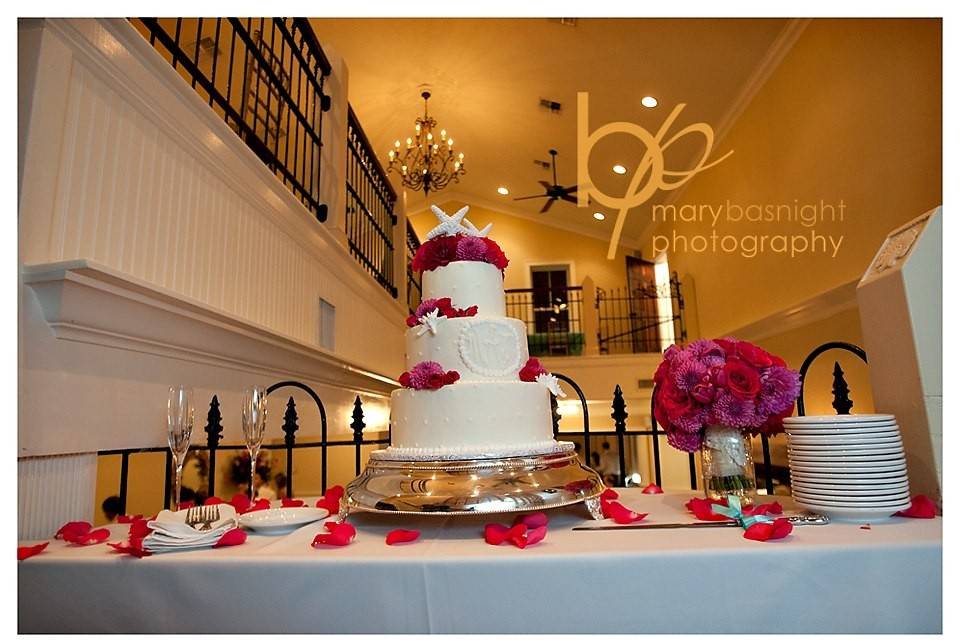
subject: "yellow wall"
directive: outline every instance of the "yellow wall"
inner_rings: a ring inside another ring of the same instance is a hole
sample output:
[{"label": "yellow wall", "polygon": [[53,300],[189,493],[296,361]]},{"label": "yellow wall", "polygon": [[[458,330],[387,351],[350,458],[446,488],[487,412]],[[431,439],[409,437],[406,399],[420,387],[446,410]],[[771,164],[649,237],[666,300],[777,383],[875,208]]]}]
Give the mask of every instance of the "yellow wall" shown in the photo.
[{"label": "yellow wall", "polygon": [[[818,233],[845,236],[837,258],[807,255],[793,258],[767,253],[751,259],[719,253],[670,253],[671,267],[697,280],[697,318],[701,335],[719,336],[859,277],[865,270],[883,238],[892,229],[941,203],[941,25],[939,20],[830,19],[813,20],[716,149],[715,158],[733,149],[730,158],[693,178],[676,205],[725,202],[771,204],[844,200],[846,211],[844,222],[820,224]],[[799,224],[721,222],[715,228],[722,235],[801,233],[808,229]],[[656,233],[670,236],[672,229],[686,236],[711,232],[710,223],[664,223]]]},{"label": "yellow wall", "polygon": [[[494,225],[490,235],[502,248],[510,262],[505,272],[505,288],[530,288],[529,269],[532,264],[572,264],[572,285],[579,285],[586,276],[592,277],[596,285],[603,288],[626,287],[625,255],[632,252],[621,249],[614,260],[606,260],[607,241],[552,227],[524,218],[497,212],[470,204],[468,219],[480,229],[491,221]],[[436,224],[436,217],[428,209],[409,218],[421,240]],[[468,203],[449,201],[438,205],[446,211],[452,213]]]}]

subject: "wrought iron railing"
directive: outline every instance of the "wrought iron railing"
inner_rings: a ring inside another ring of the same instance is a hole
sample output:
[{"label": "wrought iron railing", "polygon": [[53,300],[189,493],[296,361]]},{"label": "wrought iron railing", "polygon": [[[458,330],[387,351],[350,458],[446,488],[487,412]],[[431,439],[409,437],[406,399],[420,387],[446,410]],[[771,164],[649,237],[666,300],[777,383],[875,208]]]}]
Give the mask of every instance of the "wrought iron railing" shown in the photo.
[{"label": "wrought iron railing", "polygon": [[520,319],[526,324],[528,347],[531,356],[551,356],[580,355],[584,352],[585,340],[583,325],[583,289],[579,286],[543,289],[534,288],[506,290],[506,314],[513,318]]},{"label": "wrought iron railing", "polygon": [[332,69],[306,18],[131,18],[130,22],[235,132],[261,160],[320,221],[326,221],[328,206],[321,202],[321,135],[322,113],[329,110],[331,102],[324,90],[324,81]]},{"label": "wrought iron railing", "polygon": [[623,289],[598,290],[595,305],[598,316],[598,341],[600,353],[606,354],[627,353],[658,353],[664,350],[665,336],[677,342],[686,341],[686,328],[684,314],[684,301],[679,277],[674,271],[668,284],[635,289],[631,291]]},{"label": "wrought iron railing", "polygon": [[397,196],[375,154],[353,110],[349,107],[347,127],[348,142],[346,188],[346,231],[351,253],[385,290],[396,298],[398,293],[394,273],[394,253],[393,230],[398,220],[394,210]]},{"label": "wrought iron railing", "polygon": [[412,314],[419,305],[422,299],[422,283],[421,274],[413,271],[411,266],[413,257],[420,246],[420,242],[413,228],[408,219],[406,229],[406,266],[407,278],[407,305]]},{"label": "wrought iron railing", "polygon": [[[613,430],[591,428],[589,408],[585,394],[576,382],[563,374],[555,374],[562,382],[570,387],[579,402],[583,418],[581,427],[578,431],[560,430],[561,415],[555,397],[552,401],[552,416],[555,437],[579,440],[579,453],[584,464],[591,464],[593,449],[592,439],[613,437],[617,444],[617,458],[619,473],[615,478],[615,485],[624,486],[629,476],[626,439],[632,437],[650,437],[654,469],[653,482],[662,485],[661,441],[667,435],[658,425],[652,410],[657,390],[652,391],[650,429],[632,429],[628,427],[629,416],[627,404],[619,385],[614,389],[612,407]],[[293,396],[289,397],[283,423],[284,444],[266,444],[262,448],[268,450],[282,450],[286,451],[287,495],[293,498],[294,451],[298,449],[321,448],[320,480],[322,492],[328,487],[329,468],[327,452],[330,447],[354,447],[354,473],[359,475],[362,464],[362,451],[364,446],[382,447],[390,444],[391,434],[389,429],[385,438],[366,439],[363,408],[359,395],[355,401],[350,425],[352,439],[328,440],[326,412],[321,399],[311,388],[301,382],[286,381],[271,385],[268,394],[287,388],[297,388],[307,393],[314,401],[320,414],[321,436],[319,441],[297,443],[298,415]],[[208,496],[216,496],[216,453],[222,450],[245,450],[243,445],[221,445],[222,422],[218,398],[213,396],[204,429],[207,435],[207,444],[192,447],[193,451],[207,452],[208,460]],[[121,456],[121,463],[119,487],[120,513],[126,513],[130,461],[132,456],[148,453],[166,453],[164,505],[171,504],[172,457],[168,449],[159,447],[99,451],[99,456]],[[818,347],[805,360],[800,370],[801,382],[801,395],[797,403],[797,415],[804,415],[804,383],[811,363],[826,350],[836,349],[850,351],[867,363],[866,354],[859,346],[840,342],[831,342]],[[774,480],[778,473],[771,461],[768,435],[761,435],[762,459],[758,466],[758,483],[762,481],[768,494],[774,494]],[[838,413],[848,413],[852,407],[839,363],[835,363],[834,406]],[[695,490],[698,486],[696,456],[692,452],[688,457],[690,487]]]}]

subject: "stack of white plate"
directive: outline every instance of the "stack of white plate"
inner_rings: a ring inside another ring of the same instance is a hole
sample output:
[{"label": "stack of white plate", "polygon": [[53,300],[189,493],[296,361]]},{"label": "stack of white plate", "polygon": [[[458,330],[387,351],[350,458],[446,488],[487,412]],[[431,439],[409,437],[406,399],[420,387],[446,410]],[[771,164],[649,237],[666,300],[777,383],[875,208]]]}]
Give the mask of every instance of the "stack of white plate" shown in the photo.
[{"label": "stack of white plate", "polygon": [[792,491],[795,502],[805,508],[837,519],[864,522],[878,521],[910,506],[910,494],[903,446],[895,416],[887,414],[866,414],[862,415],[834,415],[790,417],[783,421],[787,435]]}]

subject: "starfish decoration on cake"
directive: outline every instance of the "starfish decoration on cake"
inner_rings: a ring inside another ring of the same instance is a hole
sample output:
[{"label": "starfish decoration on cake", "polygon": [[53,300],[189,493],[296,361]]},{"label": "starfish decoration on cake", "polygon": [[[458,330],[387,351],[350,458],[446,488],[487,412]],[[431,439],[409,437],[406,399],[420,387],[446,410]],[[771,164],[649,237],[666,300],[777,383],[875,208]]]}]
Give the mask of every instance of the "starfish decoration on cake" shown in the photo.
[{"label": "starfish decoration on cake", "polygon": [[464,219],[470,207],[466,205],[454,214],[449,216],[441,209],[435,205],[431,205],[431,210],[437,218],[439,224],[426,234],[426,240],[430,240],[439,236],[449,236],[462,235],[478,237],[485,237],[489,232],[492,227],[492,223],[488,224],[484,229],[478,230],[472,223]]},{"label": "starfish decoration on cake", "polygon": [[439,325],[447,317],[440,315],[440,309],[434,309],[429,312],[421,316],[419,320],[419,327],[417,331],[418,337],[423,335],[428,331],[435,336]]},{"label": "starfish decoration on cake", "polygon": [[547,373],[541,373],[535,377],[535,382],[545,387],[555,396],[562,398],[566,397],[566,395],[561,388],[558,379],[555,375]]}]

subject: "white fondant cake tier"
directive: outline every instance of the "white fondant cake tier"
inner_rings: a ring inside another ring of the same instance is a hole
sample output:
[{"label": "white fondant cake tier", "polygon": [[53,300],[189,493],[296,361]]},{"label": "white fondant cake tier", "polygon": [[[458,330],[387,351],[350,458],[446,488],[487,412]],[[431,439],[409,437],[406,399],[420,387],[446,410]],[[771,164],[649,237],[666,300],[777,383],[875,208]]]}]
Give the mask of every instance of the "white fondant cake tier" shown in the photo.
[{"label": "white fondant cake tier", "polygon": [[408,370],[422,361],[436,361],[446,370],[456,370],[460,375],[462,381],[508,379],[514,381],[518,380],[518,373],[528,358],[526,327],[523,321],[511,318],[487,318],[479,317],[443,319],[438,323],[436,334],[419,325],[406,331],[406,362]]},{"label": "white fondant cake tier", "polygon": [[502,272],[490,263],[471,261],[458,261],[431,271],[424,271],[422,275],[422,299],[450,297],[453,307],[466,308],[474,305],[478,306],[478,316],[496,316],[501,317],[505,315],[505,301]]},{"label": "white fondant cake tier", "polygon": [[460,382],[434,390],[399,389],[391,394],[392,418],[392,449],[429,450],[448,453],[471,451],[496,451],[502,454],[543,448],[553,441],[549,391],[539,384],[523,382]]}]

